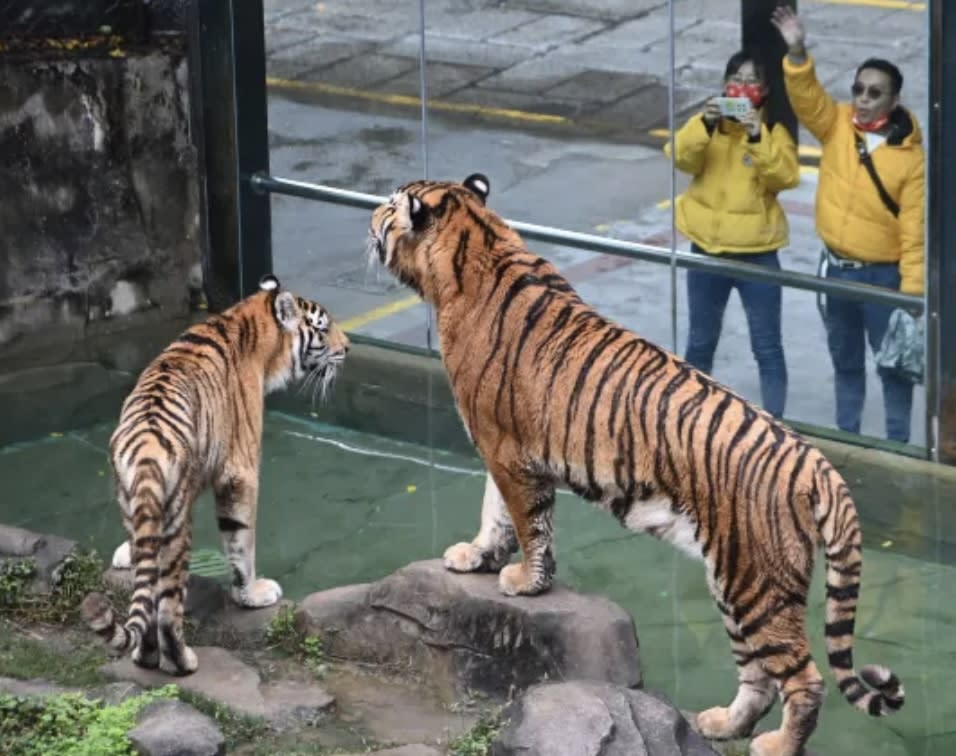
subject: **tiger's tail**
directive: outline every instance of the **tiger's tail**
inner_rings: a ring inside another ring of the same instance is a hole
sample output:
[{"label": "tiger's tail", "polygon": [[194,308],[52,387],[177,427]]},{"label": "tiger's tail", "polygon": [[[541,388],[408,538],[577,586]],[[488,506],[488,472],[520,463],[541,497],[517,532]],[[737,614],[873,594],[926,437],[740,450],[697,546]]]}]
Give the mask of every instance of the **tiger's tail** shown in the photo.
[{"label": "tiger's tail", "polygon": [[[856,508],[845,483],[831,468],[830,480],[825,482],[823,491],[831,490],[834,495],[818,500],[816,519],[825,548],[827,567],[826,578],[825,639],[828,661],[843,696],[856,708],[872,716],[887,715],[901,709],[905,696],[903,686],[898,678],[889,668],[878,665],[863,666],[858,674],[853,665],[853,637],[862,566],[861,547],[861,535]],[[834,486],[833,475],[839,482]]]},{"label": "tiger's tail", "polygon": [[161,538],[163,493],[160,481],[144,474],[136,483],[136,488],[130,500],[130,511],[133,523],[133,530],[131,547],[134,561],[134,589],[124,624],[116,617],[109,601],[103,594],[96,592],[88,594],[81,605],[81,614],[85,622],[115,650],[125,653],[139,648],[150,624],[154,609],[154,597],[159,574],[158,556]]}]

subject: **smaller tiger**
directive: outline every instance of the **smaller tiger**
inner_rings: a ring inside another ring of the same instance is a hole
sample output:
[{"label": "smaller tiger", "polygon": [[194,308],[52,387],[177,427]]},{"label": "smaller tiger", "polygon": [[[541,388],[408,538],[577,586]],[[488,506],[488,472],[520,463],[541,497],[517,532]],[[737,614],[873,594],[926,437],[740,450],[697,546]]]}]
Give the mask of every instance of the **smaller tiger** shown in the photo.
[{"label": "smaller tiger", "polygon": [[262,607],[276,603],[283,594],[277,582],[255,577],[255,532],[264,396],[295,381],[316,385],[325,396],[349,348],[349,340],[322,306],[283,290],[275,276],[267,275],[260,280],[260,290],[229,309],[189,328],[148,365],[123,405],[119,423],[111,438],[110,450],[118,499],[129,540],[117,549],[113,566],[132,566],[135,572],[133,593],[126,621],[118,620],[103,594],[90,593],[82,604],[83,619],[117,651],[131,651],[135,664],[183,676],[197,670],[196,654],[184,643],[183,614],[191,544],[191,510],[196,497],[211,484],[223,546],[233,571],[232,598],[243,607]]}]

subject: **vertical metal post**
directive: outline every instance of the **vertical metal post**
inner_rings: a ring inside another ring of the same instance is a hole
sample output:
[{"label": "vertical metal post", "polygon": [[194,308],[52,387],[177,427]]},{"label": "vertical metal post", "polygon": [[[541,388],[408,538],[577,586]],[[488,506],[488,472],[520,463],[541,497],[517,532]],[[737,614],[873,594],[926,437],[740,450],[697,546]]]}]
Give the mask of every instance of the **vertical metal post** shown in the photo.
[{"label": "vertical metal post", "polygon": [[210,309],[218,311],[256,290],[259,278],[272,270],[270,196],[254,192],[248,180],[255,172],[269,173],[263,0],[191,0],[189,12],[189,56],[192,127],[199,160],[201,229],[203,244],[203,265],[206,294]]},{"label": "vertical metal post", "polygon": [[796,141],[798,136],[797,119],[790,105],[784,86],[782,67],[782,61],[787,51],[787,47],[776,28],[770,22],[772,12],[778,5],[786,5],[796,10],[798,0],[741,0],[742,48],[753,51],[763,66],[769,88],[769,94],[765,109],[766,116],[771,122],[781,123],[788,129]]},{"label": "vertical metal post", "polygon": [[929,196],[927,262],[927,415],[928,445],[937,461],[956,465],[956,295],[956,218],[951,210],[956,198],[956,45],[944,45],[945,38],[956,39],[956,6],[946,0],[933,0],[930,4],[930,91],[928,178]]}]

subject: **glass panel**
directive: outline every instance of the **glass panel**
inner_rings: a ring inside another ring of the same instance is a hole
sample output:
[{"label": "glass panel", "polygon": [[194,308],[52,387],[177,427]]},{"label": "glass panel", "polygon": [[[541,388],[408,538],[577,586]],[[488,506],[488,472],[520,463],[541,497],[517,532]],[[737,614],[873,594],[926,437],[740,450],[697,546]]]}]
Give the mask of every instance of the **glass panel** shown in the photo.
[{"label": "glass panel", "polygon": [[[266,19],[271,171],[276,176],[385,196],[399,183],[423,172],[420,115],[413,102],[392,103],[393,81],[418,81],[417,35],[419,3],[410,0],[400,3],[377,3],[375,13],[358,12],[347,3],[267,3]],[[379,334],[374,325],[384,311],[394,314],[406,311],[415,301],[392,277],[368,264],[364,252],[369,215],[368,211],[273,194],[273,252],[277,276],[294,283],[300,294],[315,297],[329,308],[349,332]],[[423,339],[423,319],[418,312],[406,323],[418,343]],[[388,41],[403,34],[408,46],[393,49]]]},{"label": "glass panel", "polygon": [[[887,438],[882,388],[870,345],[865,346],[866,397],[859,434],[836,434],[834,367],[827,346],[827,333],[815,293],[784,287],[781,293],[780,337],[789,376],[784,418],[808,431],[849,482],[861,520],[865,565],[856,625],[855,655],[858,667],[878,659],[905,679],[917,679],[931,708],[907,709],[884,721],[863,717],[846,704],[833,682],[823,644],[825,576],[819,566],[813,580],[806,624],[813,654],[829,689],[810,749],[838,753],[945,753],[955,747],[945,725],[952,703],[934,661],[950,644],[944,639],[937,592],[953,572],[952,524],[923,476],[932,468],[897,457],[850,449],[820,437],[831,435],[872,448]],[[695,564],[674,561],[650,585],[613,586],[614,597],[632,609],[640,632],[642,615],[673,620],[670,628],[656,622],[641,635],[642,646],[671,655],[646,668],[646,685],[670,694],[682,708],[697,710],[728,703],[733,697],[735,671],[726,636]],[[903,70],[902,101],[925,131],[927,124],[927,3],[799,2],[819,81],[837,101],[848,102],[857,66],[870,55],[889,58]],[[678,128],[699,119],[706,96],[741,93],[721,91],[728,58],[747,40],[761,55],[772,84],[774,62],[781,59],[778,33],[766,21],[774,3],[744,0],[731,8],[707,3],[672,0],[676,18],[695,18],[695,23],[676,30],[675,77],[678,90],[697,93],[687,108],[674,113]],[[741,281],[732,289],[722,315],[712,302],[729,290],[726,279],[681,271],[676,292],[680,353],[688,353],[690,307],[709,307],[708,315],[693,324],[712,343],[704,365],[717,379],[754,402],[768,407],[773,403],[772,370],[760,370],[754,351],[768,363],[768,350],[751,346],[774,322],[758,299],[749,308],[759,310],[749,320],[740,292],[754,286]],[[790,229],[777,257],[783,270],[816,275],[822,245],[816,194],[821,184],[821,144],[805,126],[798,127],[799,183],[776,195]],[[700,190],[707,188],[687,165],[677,181],[687,234],[678,232],[678,249],[690,250],[692,234],[720,251],[715,214],[703,206],[688,229],[692,179]],[[726,149],[706,154],[720,160],[721,179],[705,198],[725,208],[732,204],[733,174],[746,164],[746,152]],[[860,167],[853,190],[845,188],[829,204],[874,202],[873,217],[887,221],[869,175]],[[925,389],[918,385],[913,392],[910,444],[923,445],[925,437]],[[603,574],[614,573],[615,543],[581,582],[597,585]],[[771,96],[763,114],[786,120],[789,98],[776,99]],[[739,209],[721,225],[729,234],[743,230],[747,219]],[[892,163],[883,163],[893,146],[874,147],[876,164],[892,177]],[[775,710],[758,727],[758,731],[778,727],[779,715]],[[852,175],[859,162],[851,150],[846,170]],[[715,134],[741,127],[718,122]],[[652,553],[659,545],[642,542],[639,549]],[[856,222],[856,233],[863,236],[867,222]],[[882,242],[892,245],[895,237],[887,232]],[[881,267],[898,274],[897,264]],[[917,195],[915,214],[924,198]],[[906,606],[905,613],[887,609]]]},{"label": "glass panel", "polygon": [[[908,169],[919,164],[918,152],[903,135],[880,148],[874,135],[875,163],[895,196],[908,204],[898,223],[884,207],[870,178],[853,151],[850,124],[845,125],[842,154],[835,147],[828,164],[838,177],[823,180],[823,194],[819,200],[821,146],[819,126],[806,127],[813,106],[795,107],[805,117],[797,129],[799,176],[778,159],[761,162],[761,150],[742,146],[734,152],[707,152],[710,164],[722,159],[722,181],[709,181],[709,167],[693,181],[695,129],[706,96],[748,94],[737,86],[753,79],[748,64],[723,88],[724,67],[745,38],[768,88],[761,109],[767,139],[780,156],[788,152],[785,127],[796,125],[779,66],[787,45],[767,19],[766,3],[743,2],[734,18],[699,11],[696,24],[677,31],[677,89],[696,95],[690,108],[678,113],[678,126],[686,126],[676,219],[683,250],[695,246],[712,259],[746,262],[815,276],[820,268],[823,237],[844,259],[830,258],[840,265],[890,261],[841,271],[831,262],[828,277],[900,289],[899,271],[906,268],[906,292],[922,290],[923,274],[919,259],[924,231],[920,218],[925,201],[920,189],[903,190]],[[926,439],[924,387],[886,377],[891,419],[886,421],[883,380],[877,372],[873,352],[879,347],[894,305],[858,304],[831,297],[829,328],[822,317],[824,299],[807,292],[738,280],[718,273],[681,273],[678,293],[680,351],[692,362],[748,398],[795,423],[865,434],[870,444],[886,438],[922,446]],[[893,27],[899,43],[885,53],[898,64],[906,82],[899,101],[925,130],[927,94],[927,36],[925,7],[919,3],[896,9],[877,4],[806,3],[799,17],[809,34],[809,49],[822,90],[811,89],[811,76],[793,76],[791,89],[806,93],[802,103],[824,91],[841,103],[848,103],[856,68],[865,58],[882,52],[883,29]],[[726,135],[743,128],[726,115],[717,125],[718,139],[731,144]],[[746,198],[755,185],[746,174],[760,172],[762,197]],[[694,3],[677,3],[677,16],[692,14]],[[838,374],[841,411],[836,412]],[[750,9],[741,24],[740,8]],[[903,267],[894,262],[904,254]],[[849,110],[838,117],[849,121]]]}]

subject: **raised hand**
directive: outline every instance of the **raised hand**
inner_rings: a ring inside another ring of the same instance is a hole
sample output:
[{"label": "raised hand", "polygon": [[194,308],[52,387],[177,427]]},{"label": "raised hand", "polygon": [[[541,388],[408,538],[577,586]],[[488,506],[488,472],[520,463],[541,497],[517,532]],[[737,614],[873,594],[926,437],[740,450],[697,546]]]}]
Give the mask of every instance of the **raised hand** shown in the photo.
[{"label": "raised hand", "polygon": [[789,6],[778,6],[771,15],[771,23],[776,27],[791,50],[801,49],[805,46],[806,32],[799,17]]}]

